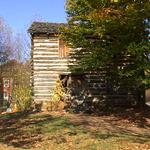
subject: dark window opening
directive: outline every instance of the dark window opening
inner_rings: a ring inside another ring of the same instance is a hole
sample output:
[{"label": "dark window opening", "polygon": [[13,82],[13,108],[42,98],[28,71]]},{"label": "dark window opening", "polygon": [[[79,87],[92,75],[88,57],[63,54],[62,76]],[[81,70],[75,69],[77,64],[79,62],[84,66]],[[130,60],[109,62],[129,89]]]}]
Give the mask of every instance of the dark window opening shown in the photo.
[{"label": "dark window opening", "polygon": [[84,74],[70,74],[68,75],[60,75],[60,79],[62,82],[63,87],[67,90],[65,91],[69,90],[71,91],[71,95],[80,95],[81,93],[81,91],[85,90],[86,86],[85,81]]}]

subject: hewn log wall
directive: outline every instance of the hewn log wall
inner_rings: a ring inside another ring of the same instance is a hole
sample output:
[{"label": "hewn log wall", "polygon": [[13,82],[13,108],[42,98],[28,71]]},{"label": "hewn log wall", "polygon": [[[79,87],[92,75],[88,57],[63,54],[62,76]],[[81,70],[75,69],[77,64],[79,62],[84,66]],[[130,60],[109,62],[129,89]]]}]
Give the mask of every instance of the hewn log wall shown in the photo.
[{"label": "hewn log wall", "polygon": [[[34,34],[36,35],[32,35],[32,81],[33,93],[33,97],[36,102],[46,101],[50,101],[51,99],[52,92],[55,87],[56,80],[58,79],[60,74],[67,74],[71,73],[68,70],[68,65],[71,65],[71,61],[62,56],[62,52],[60,56],[60,49],[59,39],[57,35],[56,36],[52,35],[44,34]],[[101,73],[86,73],[84,77],[84,79],[86,82],[86,88],[88,91],[88,99],[92,98],[91,99],[91,101],[95,100],[95,97],[99,102],[99,103],[103,102],[110,103],[118,105],[118,104],[123,105],[129,104],[130,106],[129,102],[133,104],[136,102],[137,98],[137,93],[136,88],[127,86],[127,87],[123,86],[118,92],[111,93],[109,90],[110,82],[109,84],[105,78],[106,74],[107,73],[102,71]],[[111,86],[110,89],[112,90]],[[62,46],[61,49],[62,50]]]},{"label": "hewn log wall", "polygon": [[33,97],[36,102],[39,101],[49,101],[53,90],[55,86],[56,81],[58,78],[60,73],[66,73],[68,68],[68,63],[67,59],[59,57],[59,41],[58,36],[42,35],[38,34],[32,36],[32,79],[33,93]]}]

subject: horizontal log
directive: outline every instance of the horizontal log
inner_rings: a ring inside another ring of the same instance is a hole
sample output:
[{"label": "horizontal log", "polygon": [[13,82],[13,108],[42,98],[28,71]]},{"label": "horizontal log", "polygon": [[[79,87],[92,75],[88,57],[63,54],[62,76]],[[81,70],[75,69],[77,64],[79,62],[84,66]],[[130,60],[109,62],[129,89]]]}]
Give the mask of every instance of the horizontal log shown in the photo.
[{"label": "horizontal log", "polygon": [[44,79],[55,80],[58,78],[58,75],[56,76],[47,75],[46,73],[46,75],[44,74],[40,75],[32,75],[32,78],[37,79],[42,79],[40,80]]},{"label": "horizontal log", "polygon": [[49,60],[42,59],[38,60],[40,59],[33,59],[33,62],[38,63],[43,63],[41,62],[46,63],[44,62],[49,63],[57,63],[55,62],[62,63],[60,62],[64,63],[62,62],[68,63],[68,60],[66,59],[61,59],[58,58],[54,59],[47,59]]},{"label": "horizontal log", "polygon": [[74,59],[70,59],[61,57],[58,57],[54,58],[50,58],[52,59],[46,58],[48,59],[44,58],[38,59],[40,58],[35,58],[33,59],[32,57],[32,61],[45,61],[43,60],[48,61],[68,61],[70,63],[71,62],[75,62],[75,60]]},{"label": "horizontal log", "polygon": [[69,64],[74,64],[72,63],[67,62],[69,61],[61,60],[56,60],[58,59],[54,60],[48,59],[50,60],[41,61],[43,60],[38,61],[40,60],[33,60],[32,64],[37,65],[62,65],[60,64],[64,65]]},{"label": "horizontal log", "polygon": [[49,97],[53,95],[51,93],[53,92],[48,91],[50,92],[44,93],[38,92],[34,92],[34,96],[49,96]]},{"label": "horizontal log", "polygon": [[[48,67],[55,68],[59,67],[57,68],[64,67],[67,68],[68,67],[68,64],[66,63],[56,63],[58,64],[54,63],[56,64],[52,63],[47,64],[49,63],[37,63],[39,64],[35,63],[33,64],[34,68],[37,67]],[[66,67],[66,66],[67,66],[67,67]]]},{"label": "horizontal log", "polygon": [[34,43],[33,45],[34,47],[38,46],[42,47],[43,46],[59,46],[59,43]]},{"label": "horizontal log", "polygon": [[53,76],[54,74],[54,76],[59,74],[61,72],[49,70],[34,70],[34,74],[51,74]]},{"label": "horizontal log", "polygon": [[59,65],[53,66],[55,65],[51,65],[47,66],[34,66],[34,70],[39,69],[49,69],[47,70],[51,69],[55,70],[68,69],[68,66],[66,65]]},{"label": "horizontal log", "polygon": [[107,87],[91,87],[93,86],[89,87],[89,90],[99,90],[100,92],[108,90],[105,88]]},{"label": "horizontal log", "polygon": [[59,55],[55,55],[57,54],[53,55],[33,55],[33,59],[36,59],[34,58],[38,59],[42,59],[43,58],[49,60],[47,59],[53,58],[57,58],[55,59],[59,58]]},{"label": "horizontal log", "polygon": [[36,91],[51,91],[55,88],[53,87],[34,87],[33,90]]},{"label": "horizontal log", "polygon": [[36,72],[35,74],[35,71],[32,75],[33,77],[37,77],[42,78],[48,77],[52,79],[54,78],[54,79],[59,77],[59,74],[52,74],[48,72],[49,73],[42,73]]},{"label": "horizontal log", "polygon": [[49,54],[54,53],[58,53],[59,55],[59,50],[57,49],[42,49],[44,50],[38,49],[36,49],[32,51],[32,55],[35,54],[44,53],[42,52],[47,53],[49,52]]},{"label": "horizontal log", "polygon": [[57,82],[53,81],[42,80],[38,81],[40,80],[34,80],[34,85],[42,83],[45,84],[55,84]]},{"label": "horizontal log", "polygon": [[40,72],[47,71],[48,72],[49,71],[55,74],[67,74],[65,75],[70,74],[72,73],[72,72],[68,70],[55,70],[49,69],[51,70],[45,69],[35,69],[34,72]]},{"label": "horizontal log", "polygon": [[40,88],[45,89],[52,89],[56,86],[53,84],[54,85],[46,84],[48,85],[44,84],[41,84],[33,86],[33,89],[42,89]]},{"label": "horizontal log", "polygon": [[33,59],[37,57],[59,57],[59,53],[57,52],[36,52],[38,53],[33,53],[32,57]]},{"label": "horizontal log", "polygon": [[33,38],[33,40],[37,40],[35,39],[39,40],[38,39],[42,40],[47,39],[52,41],[53,40],[59,40],[58,36],[51,36],[43,34],[44,35],[35,35]]},{"label": "horizontal log", "polygon": [[59,45],[50,45],[52,46],[48,45],[43,45],[41,46],[33,46],[33,49],[45,49],[43,48],[48,49],[56,48],[59,49]]},{"label": "horizontal log", "polygon": [[93,99],[95,98],[101,100],[99,101],[104,100],[105,100],[104,95],[107,93],[103,92],[100,94],[90,94],[86,97]]},{"label": "horizontal log", "polygon": [[34,46],[33,51],[59,51],[59,48],[57,47],[35,47]]},{"label": "horizontal log", "polygon": [[51,101],[51,97],[33,97],[33,98],[36,103],[39,103],[44,102],[42,103],[50,102]]},{"label": "horizontal log", "polygon": [[54,82],[55,83],[50,83],[46,82],[48,83],[42,82],[35,83],[35,81],[33,86],[35,87],[40,86],[46,86],[44,87],[48,86],[52,87],[55,86],[56,83]]},{"label": "horizontal log", "polygon": [[91,78],[85,79],[87,78],[84,79],[89,83],[101,83],[105,84],[105,80],[103,79],[97,78],[99,79]]},{"label": "horizontal log", "polygon": [[59,55],[58,51],[53,52],[49,51],[33,51],[33,55],[57,55],[55,54]]},{"label": "horizontal log", "polygon": [[40,95],[38,94],[43,95],[52,95],[53,93],[53,89],[49,89],[51,90],[34,90],[34,94],[37,95],[35,94]]},{"label": "horizontal log", "polygon": [[57,80],[57,78],[48,78],[50,77],[44,78],[35,77],[33,78],[34,82],[47,82],[45,81],[49,82],[49,81],[53,82]]},{"label": "horizontal log", "polygon": [[59,40],[57,39],[52,39],[54,40],[50,39],[33,39],[33,42],[36,43],[59,43]]},{"label": "horizontal log", "polygon": [[52,99],[48,98],[33,98],[36,103],[47,102],[48,102]]},{"label": "horizontal log", "polygon": [[47,93],[34,93],[34,96],[39,97],[37,96],[45,97],[43,96],[48,97],[49,97],[53,94]]},{"label": "horizontal log", "polygon": [[72,73],[66,68],[34,68],[34,71],[53,71],[51,72],[60,74],[65,72],[68,73]]},{"label": "horizontal log", "polygon": [[55,81],[59,79],[57,78],[58,77],[54,78],[49,77],[51,78],[45,78],[39,77],[41,78],[37,77],[33,77],[32,80],[32,81],[36,82],[34,81],[46,81],[57,82]]},{"label": "horizontal log", "polygon": [[55,84],[45,83],[38,83],[33,85],[33,89],[36,88],[47,88],[45,87],[50,88],[52,89],[55,88],[56,84],[55,82]]},{"label": "horizontal log", "polygon": [[67,61],[62,61],[64,60],[60,61],[56,61],[58,60],[54,61],[54,60],[48,61],[44,60],[46,61],[37,61],[39,60],[35,61],[33,60],[32,64],[31,63],[31,67],[32,65],[36,66],[62,66],[71,65],[75,65],[75,64],[70,62],[70,63]]}]

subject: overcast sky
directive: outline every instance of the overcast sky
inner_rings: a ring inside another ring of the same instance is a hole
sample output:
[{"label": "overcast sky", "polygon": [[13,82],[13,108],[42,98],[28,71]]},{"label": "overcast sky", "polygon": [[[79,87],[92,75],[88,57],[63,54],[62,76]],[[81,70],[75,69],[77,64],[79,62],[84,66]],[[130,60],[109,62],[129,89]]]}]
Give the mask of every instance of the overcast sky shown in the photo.
[{"label": "overcast sky", "polygon": [[37,20],[52,22],[66,22],[66,17],[64,5],[65,5],[65,0],[1,0],[0,3],[0,17],[3,17],[6,23],[11,26],[13,30],[15,33],[20,32],[26,32],[26,31],[28,27],[31,23],[32,21]]}]

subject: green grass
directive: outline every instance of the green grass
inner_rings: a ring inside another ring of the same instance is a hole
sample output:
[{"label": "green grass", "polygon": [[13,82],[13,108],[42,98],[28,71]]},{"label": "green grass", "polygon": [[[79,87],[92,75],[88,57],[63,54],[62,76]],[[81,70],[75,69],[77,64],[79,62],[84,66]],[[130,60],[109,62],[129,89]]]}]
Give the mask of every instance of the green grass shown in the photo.
[{"label": "green grass", "polygon": [[128,147],[135,148],[137,147],[142,150],[144,146],[150,147],[147,143],[149,142],[150,138],[150,133],[144,134],[132,134],[132,132],[123,131],[117,132],[112,132],[105,130],[92,130],[85,127],[85,128],[80,124],[76,124],[71,122],[67,116],[56,115],[44,114],[40,114],[18,113],[10,114],[0,115],[0,148],[1,150],[5,149],[10,150],[20,149],[21,150],[25,149],[46,150],[104,150],[124,150]]}]

